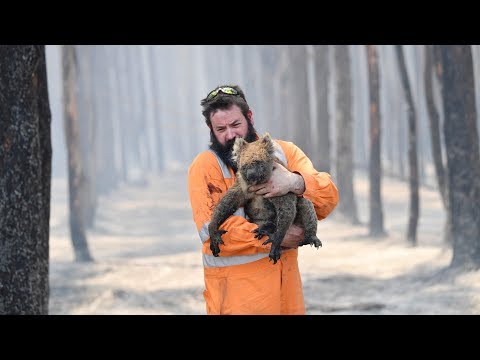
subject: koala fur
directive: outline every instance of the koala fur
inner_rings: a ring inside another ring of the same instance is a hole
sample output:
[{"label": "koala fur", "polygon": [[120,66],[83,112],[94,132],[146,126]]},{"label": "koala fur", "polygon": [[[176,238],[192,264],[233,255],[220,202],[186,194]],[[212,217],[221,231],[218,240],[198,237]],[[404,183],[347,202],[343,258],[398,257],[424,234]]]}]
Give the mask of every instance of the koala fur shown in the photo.
[{"label": "koala fur", "polygon": [[209,226],[209,233],[211,241],[210,248],[214,256],[218,256],[220,251],[219,244],[224,244],[221,236],[228,231],[219,229],[222,223],[238,209],[243,206],[246,214],[250,221],[260,226],[253,231],[256,238],[261,239],[264,235],[269,237],[263,244],[273,243],[268,257],[276,264],[281,255],[281,243],[288,229],[292,223],[304,228],[305,237],[300,246],[310,244],[318,248],[323,245],[316,235],[317,229],[317,219],[313,204],[310,200],[296,195],[290,192],[281,196],[269,198],[265,198],[247,190],[249,186],[267,182],[272,174],[274,160],[286,167],[274,154],[274,145],[270,136],[267,132],[264,136],[253,142],[249,143],[242,138],[237,138],[234,145],[232,156],[238,167],[236,180],[215,207]]}]

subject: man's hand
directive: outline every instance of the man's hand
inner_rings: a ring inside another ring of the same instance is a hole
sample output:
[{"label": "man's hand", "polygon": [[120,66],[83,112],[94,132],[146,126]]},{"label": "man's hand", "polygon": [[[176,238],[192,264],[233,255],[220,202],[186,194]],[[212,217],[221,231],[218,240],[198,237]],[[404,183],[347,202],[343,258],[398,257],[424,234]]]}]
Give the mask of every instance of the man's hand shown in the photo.
[{"label": "man's hand", "polygon": [[279,163],[275,162],[274,165],[271,177],[266,183],[250,186],[248,190],[266,198],[284,195],[290,192],[300,195],[305,191],[305,185],[303,177],[296,173],[292,173]]},{"label": "man's hand", "polygon": [[283,248],[296,248],[303,242],[304,238],[304,229],[295,225],[292,224],[287,231],[285,236],[281,244],[282,249]]}]

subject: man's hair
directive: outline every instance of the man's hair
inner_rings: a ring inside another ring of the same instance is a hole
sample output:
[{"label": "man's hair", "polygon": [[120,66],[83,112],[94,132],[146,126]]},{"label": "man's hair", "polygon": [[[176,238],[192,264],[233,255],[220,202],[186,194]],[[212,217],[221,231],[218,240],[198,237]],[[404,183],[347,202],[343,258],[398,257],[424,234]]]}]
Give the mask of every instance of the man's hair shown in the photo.
[{"label": "man's hair", "polygon": [[247,120],[249,120],[247,114],[250,109],[245,97],[244,93],[241,88],[237,85],[223,85],[215,87],[215,90],[224,87],[229,87],[234,89],[238,92],[235,95],[231,94],[226,94],[220,91],[218,93],[213,99],[207,100],[208,96],[201,100],[202,111],[202,115],[204,116],[206,124],[211,128],[211,117],[217,110],[222,109],[228,109],[233,105],[237,105]]}]

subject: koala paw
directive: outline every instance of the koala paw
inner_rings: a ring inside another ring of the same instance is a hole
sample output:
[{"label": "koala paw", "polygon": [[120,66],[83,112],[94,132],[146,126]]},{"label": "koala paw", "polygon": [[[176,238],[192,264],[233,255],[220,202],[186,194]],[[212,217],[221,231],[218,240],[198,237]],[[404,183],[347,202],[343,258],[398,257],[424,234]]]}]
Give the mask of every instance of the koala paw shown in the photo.
[{"label": "koala paw", "polygon": [[273,242],[274,241],[270,238],[272,237],[270,237],[262,243],[262,245],[266,245]]},{"label": "koala paw", "polygon": [[256,233],[256,235],[254,237],[260,240],[264,236],[270,236],[270,233],[265,230],[262,230],[262,228],[258,228],[254,230],[253,229],[252,233]]},{"label": "koala paw", "polygon": [[312,246],[314,246],[318,249],[320,247],[322,247],[322,244],[320,240],[315,236],[316,237],[308,238],[309,239],[305,238],[304,241],[299,245],[301,246],[309,244]]},{"label": "koala paw", "polygon": [[219,245],[217,243],[211,242],[210,245],[210,249],[212,252],[212,254],[216,257],[220,256],[219,255],[220,249],[219,250]]},{"label": "koala paw", "polygon": [[273,262],[275,265],[276,263],[281,256],[281,247],[279,246],[272,246],[271,250],[269,254],[269,258],[274,261]]},{"label": "koala paw", "polygon": [[211,239],[210,245],[210,249],[215,257],[216,257],[220,256],[218,255],[220,251],[219,244],[224,244],[224,243],[221,237],[223,234],[227,232],[228,231],[223,230],[219,230],[218,233],[212,234],[210,236],[210,241]]},{"label": "koala paw", "polygon": [[322,242],[316,237],[312,240],[311,244],[315,246],[318,250],[319,247],[322,247]]}]

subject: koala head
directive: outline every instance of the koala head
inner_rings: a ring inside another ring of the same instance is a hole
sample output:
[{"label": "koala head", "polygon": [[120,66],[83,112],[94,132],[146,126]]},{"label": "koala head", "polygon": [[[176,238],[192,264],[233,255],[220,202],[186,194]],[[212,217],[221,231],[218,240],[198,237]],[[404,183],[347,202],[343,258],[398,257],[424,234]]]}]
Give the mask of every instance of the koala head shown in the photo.
[{"label": "koala head", "polygon": [[243,138],[237,138],[233,147],[232,158],[236,163],[238,167],[238,172],[248,185],[253,185],[266,182],[270,177],[272,172],[274,161],[274,144],[268,132],[264,136],[251,143],[246,142]]}]

